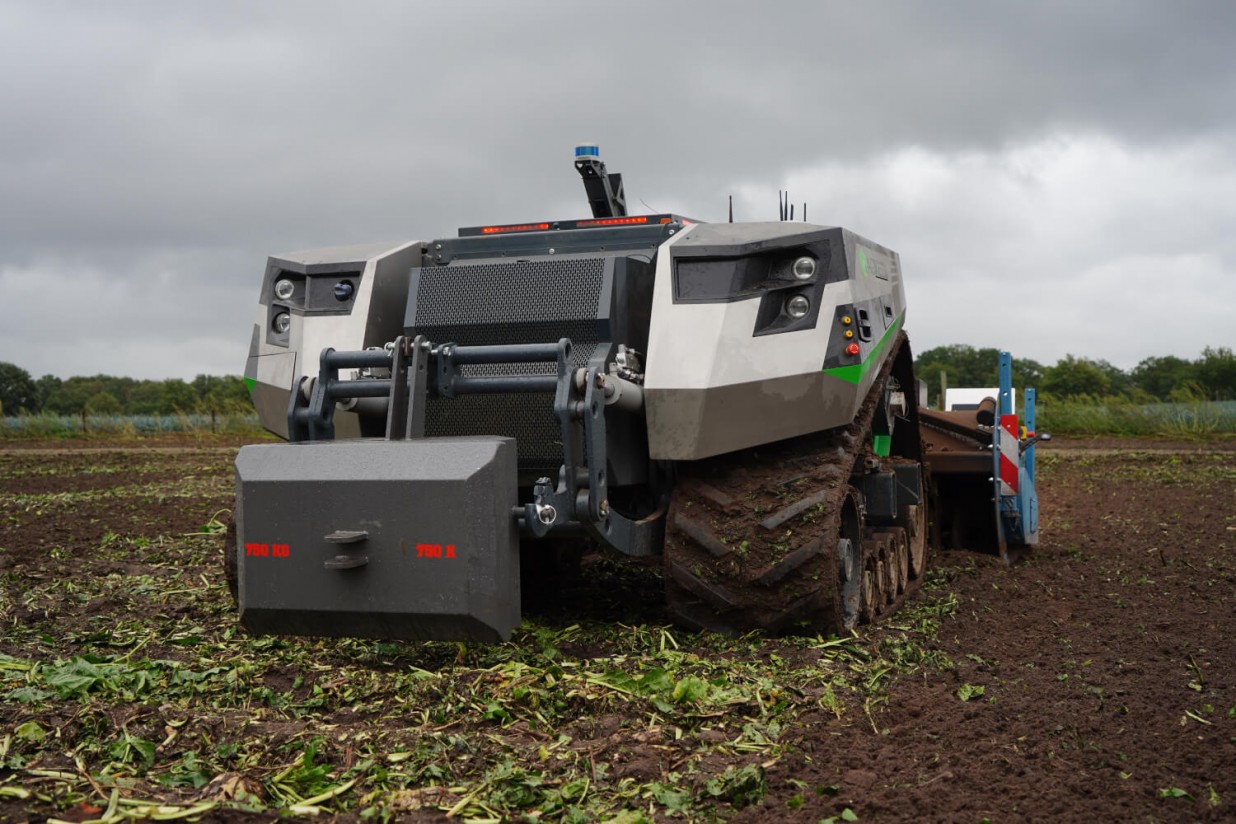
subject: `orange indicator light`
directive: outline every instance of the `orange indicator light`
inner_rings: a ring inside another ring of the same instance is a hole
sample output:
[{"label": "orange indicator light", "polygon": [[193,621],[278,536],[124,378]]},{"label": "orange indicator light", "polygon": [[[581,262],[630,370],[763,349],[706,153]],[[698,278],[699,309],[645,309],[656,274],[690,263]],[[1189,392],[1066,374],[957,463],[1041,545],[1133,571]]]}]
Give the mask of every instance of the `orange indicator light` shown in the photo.
[{"label": "orange indicator light", "polygon": [[635,216],[631,217],[619,217],[580,221],[576,224],[577,228],[584,228],[602,226],[609,226],[630,225],[645,224],[649,221],[647,216]]},{"label": "orange indicator light", "polygon": [[848,316],[843,316],[841,320],[842,324],[847,326],[852,323],[852,317]]},{"label": "orange indicator light", "polygon": [[508,232],[544,231],[550,228],[548,223],[537,223],[535,224],[527,224],[496,226],[486,226],[481,229],[481,233],[487,235]]}]

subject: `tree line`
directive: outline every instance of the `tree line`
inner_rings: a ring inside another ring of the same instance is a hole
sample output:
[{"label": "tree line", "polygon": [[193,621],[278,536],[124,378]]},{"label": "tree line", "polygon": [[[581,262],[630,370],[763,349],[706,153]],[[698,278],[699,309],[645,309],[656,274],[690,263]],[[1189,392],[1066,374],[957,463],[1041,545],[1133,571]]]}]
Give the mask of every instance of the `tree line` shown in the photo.
[{"label": "tree line", "polygon": [[0,362],[0,411],[7,416],[45,413],[59,415],[165,415],[245,411],[253,409],[243,379],[238,376],[197,375],[191,382],[179,379],[147,380],[101,375],[63,379],[49,374],[35,379],[25,370],[11,363]]},{"label": "tree line", "polygon": [[[1091,401],[1118,398],[1136,403],[1214,401],[1236,400],[1236,355],[1227,347],[1206,347],[1198,359],[1190,361],[1173,355],[1148,357],[1127,372],[1104,360],[1067,355],[1050,367],[1030,359],[1012,358],[1013,386],[1036,388],[1040,398]],[[998,385],[998,349],[955,344],[931,349],[919,354],[915,361],[916,376],[926,382],[931,400],[938,404],[942,375],[948,387],[993,387]]]},{"label": "tree line", "polygon": [[[252,408],[242,377],[199,375],[192,380],[170,379],[159,381],[101,375],[63,379],[48,374],[36,379],[17,365],[0,361],[0,410],[5,415],[48,413],[63,415],[96,414],[133,415],[160,415],[244,411]],[[1131,370],[1124,371],[1105,360],[1068,355],[1049,367],[1031,359],[1013,358],[1013,386],[1037,388],[1040,397],[1095,401],[1115,397],[1138,403],[1236,399],[1236,357],[1230,347],[1205,348],[1200,358],[1190,361],[1171,355],[1146,358]],[[916,375],[926,382],[932,402],[938,404],[942,378],[952,387],[992,387],[998,384],[998,349],[954,344],[923,351],[915,360]]]}]

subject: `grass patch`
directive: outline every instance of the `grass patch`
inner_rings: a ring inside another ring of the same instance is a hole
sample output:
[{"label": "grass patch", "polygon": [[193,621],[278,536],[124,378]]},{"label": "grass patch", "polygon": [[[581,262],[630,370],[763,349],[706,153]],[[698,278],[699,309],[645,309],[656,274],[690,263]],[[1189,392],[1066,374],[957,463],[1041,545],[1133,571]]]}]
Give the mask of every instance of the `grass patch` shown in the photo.
[{"label": "grass patch", "polygon": [[1041,399],[1037,407],[1037,429],[1057,435],[1101,435],[1131,437],[1160,437],[1182,439],[1197,439],[1236,434],[1236,402],[1201,402],[1170,404],[1137,404],[1119,397],[1072,400]]},{"label": "grass patch", "polygon": [[117,437],[142,437],[171,434],[214,434],[240,436],[266,436],[254,411],[217,414],[137,415],[57,415],[49,413],[25,414],[0,418],[0,439],[60,439],[90,437],[99,437],[113,440]]}]

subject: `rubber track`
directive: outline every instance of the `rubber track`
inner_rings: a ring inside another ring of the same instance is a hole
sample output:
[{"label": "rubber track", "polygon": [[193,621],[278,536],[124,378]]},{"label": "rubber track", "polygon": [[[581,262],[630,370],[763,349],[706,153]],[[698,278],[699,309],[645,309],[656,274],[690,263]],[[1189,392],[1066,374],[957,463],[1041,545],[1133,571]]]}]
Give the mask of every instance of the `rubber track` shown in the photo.
[{"label": "rubber track", "polygon": [[[673,619],[688,627],[736,634],[758,629],[770,632],[803,631],[842,632],[837,550],[841,506],[851,477],[870,454],[872,420],[906,336],[900,333],[858,414],[848,426],[681,465],[670,509],[664,552],[667,605]],[[880,611],[889,614],[918,584],[911,580],[905,592]],[[866,538],[885,526],[863,531]],[[877,560],[864,558],[865,566]]]}]

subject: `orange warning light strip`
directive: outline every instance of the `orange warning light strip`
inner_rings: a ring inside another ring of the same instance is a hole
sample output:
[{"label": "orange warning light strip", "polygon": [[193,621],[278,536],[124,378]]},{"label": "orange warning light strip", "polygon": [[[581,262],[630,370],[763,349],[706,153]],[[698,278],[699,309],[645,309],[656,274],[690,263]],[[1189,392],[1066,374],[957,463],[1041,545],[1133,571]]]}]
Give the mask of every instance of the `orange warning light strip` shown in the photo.
[{"label": "orange warning light strip", "polygon": [[527,224],[496,226],[487,226],[481,228],[481,233],[485,235],[495,234],[507,232],[544,231],[550,228],[548,223],[538,223],[534,224]]},{"label": "orange warning light strip", "polygon": [[649,221],[647,216],[632,216],[580,221],[576,224],[576,228],[584,228],[600,226],[611,226],[628,225],[645,224]]}]

